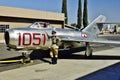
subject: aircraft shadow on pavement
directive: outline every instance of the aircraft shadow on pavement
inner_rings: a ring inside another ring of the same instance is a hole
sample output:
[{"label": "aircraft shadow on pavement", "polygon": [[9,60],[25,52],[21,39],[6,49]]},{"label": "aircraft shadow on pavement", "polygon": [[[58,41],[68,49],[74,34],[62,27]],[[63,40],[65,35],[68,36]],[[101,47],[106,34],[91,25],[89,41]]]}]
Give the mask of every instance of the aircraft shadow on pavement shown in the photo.
[{"label": "aircraft shadow on pavement", "polygon": [[[101,69],[86,75],[78,78],[74,80],[120,80],[120,76],[119,71],[120,73],[120,62],[119,62],[117,63],[116,63],[107,67]],[[93,65],[94,65],[94,64],[93,63]]]},{"label": "aircraft shadow on pavement", "polygon": [[[78,48],[73,48],[66,50],[60,50],[59,53],[59,59],[71,59],[86,60],[120,60],[120,56],[105,55],[102,55],[102,52],[101,55],[95,55],[93,51],[93,56],[91,57],[85,57],[84,55],[78,54],[80,53],[75,54],[73,53],[85,51],[86,48],[84,47],[80,47]],[[47,50],[34,50],[30,55],[31,59],[36,60],[37,59],[41,60],[45,62],[48,62],[49,64],[49,61],[43,58],[50,58],[49,52],[51,51]]]},{"label": "aircraft shadow on pavement", "polygon": [[[80,54],[78,53],[77,52],[80,52],[85,51],[86,48],[84,47],[79,47],[77,48],[73,48],[65,50],[60,50],[59,53],[59,59],[70,59],[85,60],[120,60],[120,56],[105,55],[102,55],[102,52],[101,55],[95,55],[93,51],[93,56],[91,57],[86,57],[82,54]],[[51,62],[45,59],[46,58],[50,58],[49,52],[51,51],[49,50],[35,50],[30,53],[30,58],[33,60],[40,60],[47,63],[49,63]],[[15,60],[23,58],[21,57],[23,56],[19,56],[10,58],[2,59],[1,60],[1,61],[4,60],[2,61],[7,60]],[[75,54],[73,53],[77,53]],[[108,54],[107,52],[106,54]]]}]

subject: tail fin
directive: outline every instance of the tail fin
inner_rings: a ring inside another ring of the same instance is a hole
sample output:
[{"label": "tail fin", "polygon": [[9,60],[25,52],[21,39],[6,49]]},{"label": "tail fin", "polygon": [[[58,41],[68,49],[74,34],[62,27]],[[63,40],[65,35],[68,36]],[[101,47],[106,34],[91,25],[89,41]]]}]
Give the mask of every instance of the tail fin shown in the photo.
[{"label": "tail fin", "polygon": [[105,22],[106,18],[105,16],[101,15],[99,16],[91,23],[84,29],[81,31],[85,32],[96,35],[99,34],[102,29],[103,25],[104,24],[96,24],[100,22],[102,22],[100,23]]}]

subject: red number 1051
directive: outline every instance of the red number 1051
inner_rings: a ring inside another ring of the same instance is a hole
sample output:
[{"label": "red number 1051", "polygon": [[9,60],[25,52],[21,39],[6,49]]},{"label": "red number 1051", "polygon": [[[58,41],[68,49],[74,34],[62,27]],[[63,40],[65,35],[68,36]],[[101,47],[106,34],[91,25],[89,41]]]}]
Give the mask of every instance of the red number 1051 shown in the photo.
[{"label": "red number 1051", "polygon": [[[18,33],[18,43],[19,47],[21,45],[27,46],[32,45],[37,46],[42,44],[43,45],[47,44],[46,43],[46,35],[45,34],[35,33],[22,33],[24,34]],[[44,43],[41,43],[42,42]]]}]

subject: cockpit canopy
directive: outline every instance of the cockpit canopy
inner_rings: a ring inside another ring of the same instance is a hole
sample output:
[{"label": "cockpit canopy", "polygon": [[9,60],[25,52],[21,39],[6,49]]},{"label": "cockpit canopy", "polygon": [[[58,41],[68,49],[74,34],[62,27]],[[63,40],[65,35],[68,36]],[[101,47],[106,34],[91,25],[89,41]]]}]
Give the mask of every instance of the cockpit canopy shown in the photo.
[{"label": "cockpit canopy", "polygon": [[28,27],[31,28],[39,28],[37,29],[46,28],[50,28],[50,24],[46,22],[34,22],[33,24]]}]

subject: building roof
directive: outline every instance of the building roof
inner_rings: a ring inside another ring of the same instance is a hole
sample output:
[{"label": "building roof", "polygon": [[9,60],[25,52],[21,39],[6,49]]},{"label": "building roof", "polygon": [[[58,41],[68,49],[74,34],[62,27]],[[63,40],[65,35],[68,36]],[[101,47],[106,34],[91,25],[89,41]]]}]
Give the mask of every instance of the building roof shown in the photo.
[{"label": "building roof", "polygon": [[0,6],[0,16],[10,17],[25,18],[40,19],[53,20],[64,21],[64,14],[62,13],[52,12],[46,11],[36,10],[21,8],[12,7],[4,6]]}]

